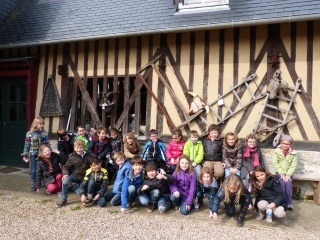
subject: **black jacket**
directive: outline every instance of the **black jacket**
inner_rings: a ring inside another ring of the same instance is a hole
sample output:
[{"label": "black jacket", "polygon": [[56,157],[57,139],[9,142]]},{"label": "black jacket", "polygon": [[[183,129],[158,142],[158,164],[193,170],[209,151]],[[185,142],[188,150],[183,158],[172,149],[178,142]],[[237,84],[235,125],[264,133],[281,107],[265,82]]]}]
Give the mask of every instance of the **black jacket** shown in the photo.
[{"label": "black jacket", "polygon": [[92,156],[90,153],[86,152],[83,157],[82,157],[75,152],[73,152],[70,156],[63,168],[63,175],[68,175],[73,174],[78,180],[82,181],[84,177],[86,169],[89,169],[90,165],[90,159]]},{"label": "black jacket", "polygon": [[53,152],[51,154],[51,162],[53,167],[53,171],[51,173],[49,170],[49,165],[48,163],[44,161],[42,157],[39,157],[37,161],[36,172],[36,181],[35,183],[36,189],[40,189],[41,185],[41,181],[43,178],[46,186],[51,183],[55,182],[55,177],[60,173],[62,173],[61,166],[65,164],[68,158],[62,153],[61,154],[61,151],[59,155]]},{"label": "black jacket", "polygon": [[275,176],[268,176],[262,188],[257,183],[253,183],[254,187],[254,190],[256,198],[255,204],[255,208],[257,208],[257,203],[262,200],[266,200],[269,204],[270,203],[274,202],[277,206],[282,206],[286,209],[287,209],[286,198],[280,182],[279,177]]},{"label": "black jacket", "polygon": [[115,152],[119,151],[124,152],[123,138],[119,133],[118,136],[114,139],[110,138],[109,141],[110,139],[111,149],[111,154],[110,154],[113,160],[113,156]]},{"label": "black jacket", "polygon": [[222,147],[223,143],[221,139],[219,138],[213,141],[208,138],[208,136],[205,136],[202,140],[202,141],[204,148],[204,161],[222,161]]},{"label": "black jacket", "polygon": [[67,141],[63,140],[65,139],[58,138],[58,141],[57,146],[58,150],[64,154],[68,157],[74,151],[73,142],[74,144],[75,135],[71,133],[68,133],[69,137],[69,140]]},{"label": "black jacket", "polygon": [[[246,147],[243,147],[243,158],[241,170],[241,178],[244,179],[253,169],[253,163],[254,161],[253,156],[251,153],[250,157],[244,157],[245,151],[246,151]],[[264,161],[260,148],[258,146],[257,151],[257,152],[259,159],[260,165],[266,169]]]}]

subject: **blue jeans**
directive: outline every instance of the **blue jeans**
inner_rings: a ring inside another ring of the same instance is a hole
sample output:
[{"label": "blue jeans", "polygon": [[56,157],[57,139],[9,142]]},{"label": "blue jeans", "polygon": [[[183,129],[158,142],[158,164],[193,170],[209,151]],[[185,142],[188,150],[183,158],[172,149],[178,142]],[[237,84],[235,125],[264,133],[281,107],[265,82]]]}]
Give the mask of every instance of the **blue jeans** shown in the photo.
[{"label": "blue jeans", "polygon": [[160,206],[164,206],[166,211],[168,209],[170,208],[170,201],[166,200],[166,198],[162,197],[161,196],[158,202],[158,208]]},{"label": "blue jeans", "polygon": [[80,195],[80,190],[79,185],[80,185],[82,181],[78,179],[72,174],[68,176],[66,180],[65,178],[62,182],[62,186],[61,199],[62,199],[66,200],[68,197],[68,191],[69,183],[73,183],[78,184],[73,186],[73,191],[78,195]]},{"label": "blue jeans", "polygon": [[[87,199],[93,199],[98,193],[101,188],[102,187],[97,184],[96,184],[94,179],[90,179],[88,183],[87,190]],[[98,201],[97,204],[98,206],[102,207],[106,206],[106,201],[104,196],[100,196]]]},{"label": "blue jeans", "polygon": [[33,179],[33,181],[36,177],[36,158],[39,156],[35,155],[30,155],[30,171],[31,179]]},{"label": "blue jeans", "polygon": [[143,205],[148,205],[150,201],[153,204],[157,204],[161,196],[161,194],[159,190],[157,189],[153,189],[155,190],[152,190],[146,193],[144,193],[140,195],[139,196],[139,200],[142,206]]},{"label": "blue jeans", "polygon": [[110,201],[110,204],[113,206],[117,206],[121,205],[121,194],[119,193],[115,194],[117,193],[113,193],[112,191],[108,193],[107,193],[106,197],[106,201]]},{"label": "blue jeans", "polygon": [[202,169],[201,164],[197,164],[194,168],[195,173],[196,171],[197,176],[197,180],[199,180],[199,179],[201,172]]},{"label": "blue jeans", "polygon": [[174,204],[175,206],[180,208],[180,210],[181,214],[186,215],[190,213],[192,205],[189,210],[186,208],[186,204],[185,203],[187,198],[180,193],[180,196],[178,197],[176,197],[172,194],[170,194],[170,199]]},{"label": "blue jeans", "polygon": [[[226,178],[231,174],[229,169],[226,169],[225,167],[225,178]],[[240,177],[240,173],[241,173],[239,169],[236,174],[237,175]],[[234,169],[232,166],[231,169]]]},{"label": "blue jeans", "polygon": [[136,197],[137,191],[137,190],[134,185],[130,185],[128,188],[128,196],[127,203],[132,203],[135,197]]}]

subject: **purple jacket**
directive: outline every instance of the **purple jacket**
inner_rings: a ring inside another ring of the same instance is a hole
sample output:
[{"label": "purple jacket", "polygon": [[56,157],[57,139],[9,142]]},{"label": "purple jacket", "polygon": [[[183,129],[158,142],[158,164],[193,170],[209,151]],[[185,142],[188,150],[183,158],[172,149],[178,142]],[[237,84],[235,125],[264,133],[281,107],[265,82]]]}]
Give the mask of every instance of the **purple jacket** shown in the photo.
[{"label": "purple jacket", "polygon": [[185,139],[181,139],[180,143],[173,140],[171,140],[167,147],[166,151],[166,155],[168,160],[168,164],[172,164],[171,162],[171,158],[174,158],[175,160],[174,164],[177,164],[177,160],[183,153],[183,148],[185,143],[186,143]]},{"label": "purple jacket", "polygon": [[175,171],[172,175],[175,179],[174,183],[170,184],[170,189],[171,193],[178,191],[184,196],[187,198],[186,201],[186,205],[187,205],[191,206],[196,192],[196,183],[197,179],[195,171],[192,175],[189,173],[189,169],[188,169],[184,171],[180,169],[180,172],[178,173]]}]

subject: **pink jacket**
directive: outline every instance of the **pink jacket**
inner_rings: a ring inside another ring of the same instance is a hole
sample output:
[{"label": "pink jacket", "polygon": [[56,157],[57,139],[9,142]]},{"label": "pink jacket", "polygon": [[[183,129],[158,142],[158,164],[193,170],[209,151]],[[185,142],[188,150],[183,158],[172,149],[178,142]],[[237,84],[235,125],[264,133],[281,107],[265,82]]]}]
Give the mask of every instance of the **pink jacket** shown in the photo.
[{"label": "pink jacket", "polygon": [[174,158],[175,160],[174,164],[177,164],[178,160],[177,162],[178,157],[180,157],[183,153],[183,148],[186,142],[185,139],[181,139],[180,143],[173,140],[170,141],[167,147],[166,151],[166,155],[168,160],[168,164],[172,164],[171,162],[171,158]]}]

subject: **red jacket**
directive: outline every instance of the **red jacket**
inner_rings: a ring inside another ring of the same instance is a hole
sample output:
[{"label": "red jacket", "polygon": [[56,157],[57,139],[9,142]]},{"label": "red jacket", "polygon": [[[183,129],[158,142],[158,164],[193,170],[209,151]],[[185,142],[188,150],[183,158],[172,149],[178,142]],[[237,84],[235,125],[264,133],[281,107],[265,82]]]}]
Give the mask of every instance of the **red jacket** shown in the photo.
[{"label": "red jacket", "polygon": [[181,139],[180,142],[176,142],[175,140],[171,140],[168,145],[166,151],[166,155],[168,160],[168,164],[172,164],[171,162],[171,158],[174,158],[175,160],[174,164],[177,164],[178,161],[177,160],[183,153],[183,148],[186,142],[185,139]]}]

